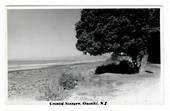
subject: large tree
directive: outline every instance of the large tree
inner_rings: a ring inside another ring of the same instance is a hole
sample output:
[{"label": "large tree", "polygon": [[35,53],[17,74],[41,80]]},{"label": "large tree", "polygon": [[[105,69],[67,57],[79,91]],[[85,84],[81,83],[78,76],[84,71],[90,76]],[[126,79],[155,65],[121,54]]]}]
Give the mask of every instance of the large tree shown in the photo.
[{"label": "large tree", "polygon": [[136,62],[137,60],[138,55],[143,55],[147,53],[151,53],[148,50],[151,44],[150,37],[151,39],[151,33],[157,31],[155,32],[159,32],[160,28],[160,10],[155,8],[147,9],[149,8],[145,9],[83,9],[81,12],[81,16],[80,20],[76,23],[76,37],[77,39],[76,48],[81,51],[85,54],[96,55],[101,55],[107,53],[111,53],[114,55],[118,55],[122,52],[123,52],[132,57],[132,60]]}]

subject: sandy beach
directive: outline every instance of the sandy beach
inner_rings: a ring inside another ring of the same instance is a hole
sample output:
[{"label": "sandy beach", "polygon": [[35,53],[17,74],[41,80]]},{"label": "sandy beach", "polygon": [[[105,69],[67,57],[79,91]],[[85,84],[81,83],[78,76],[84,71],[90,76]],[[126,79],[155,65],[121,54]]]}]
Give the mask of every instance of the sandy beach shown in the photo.
[{"label": "sandy beach", "polygon": [[[160,82],[160,65],[148,64],[147,65],[142,73],[127,75],[129,74],[119,74],[107,73],[99,75],[94,75],[95,67],[103,63],[101,62],[94,62],[92,63],[83,63],[68,65],[52,66],[44,68],[37,69],[33,69],[14,71],[9,71],[8,76],[8,97],[10,101],[49,101],[52,97],[54,100],[71,101],[111,101],[110,104],[129,104],[133,103],[138,104],[156,104],[161,103]],[[63,73],[72,74],[77,80],[76,86],[72,89],[68,90],[64,90],[59,84],[59,80]]]}]

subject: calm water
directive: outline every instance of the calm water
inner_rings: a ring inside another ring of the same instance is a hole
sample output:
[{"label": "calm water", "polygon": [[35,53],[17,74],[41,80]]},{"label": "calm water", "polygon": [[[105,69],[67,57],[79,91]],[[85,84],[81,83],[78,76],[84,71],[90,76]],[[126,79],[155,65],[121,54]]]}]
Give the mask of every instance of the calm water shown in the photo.
[{"label": "calm water", "polygon": [[81,63],[93,62],[106,60],[109,57],[107,56],[75,56],[77,57],[61,58],[46,60],[12,60],[8,61],[8,71],[20,70],[27,69],[31,69],[40,68],[47,67],[55,65],[68,65],[72,64]]}]

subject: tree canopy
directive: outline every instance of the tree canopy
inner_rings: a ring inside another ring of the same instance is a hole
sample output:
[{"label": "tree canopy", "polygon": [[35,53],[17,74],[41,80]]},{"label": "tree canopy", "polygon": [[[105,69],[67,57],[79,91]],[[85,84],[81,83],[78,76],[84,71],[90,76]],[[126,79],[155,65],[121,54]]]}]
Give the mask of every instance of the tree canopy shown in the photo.
[{"label": "tree canopy", "polygon": [[83,9],[81,12],[81,17],[79,21],[75,24],[77,42],[76,44],[76,48],[81,51],[85,54],[96,55],[101,55],[107,53],[113,53],[117,54],[123,52],[131,56],[132,58],[137,56],[141,51],[143,52],[147,52],[147,50],[151,43],[149,40],[151,31],[152,32],[161,30],[160,29],[160,10],[156,8],[150,8],[152,9],[146,8],[148,9]]}]

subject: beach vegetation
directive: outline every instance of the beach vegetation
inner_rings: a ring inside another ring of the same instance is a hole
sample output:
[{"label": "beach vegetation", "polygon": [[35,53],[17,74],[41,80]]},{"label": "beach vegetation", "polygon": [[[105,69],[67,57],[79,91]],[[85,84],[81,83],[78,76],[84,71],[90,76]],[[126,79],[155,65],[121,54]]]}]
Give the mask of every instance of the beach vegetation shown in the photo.
[{"label": "beach vegetation", "polygon": [[72,89],[77,85],[77,81],[78,81],[75,77],[75,75],[74,77],[72,73],[68,74],[67,73],[63,73],[60,78],[59,81],[59,85],[63,87],[64,90],[68,90]]}]

